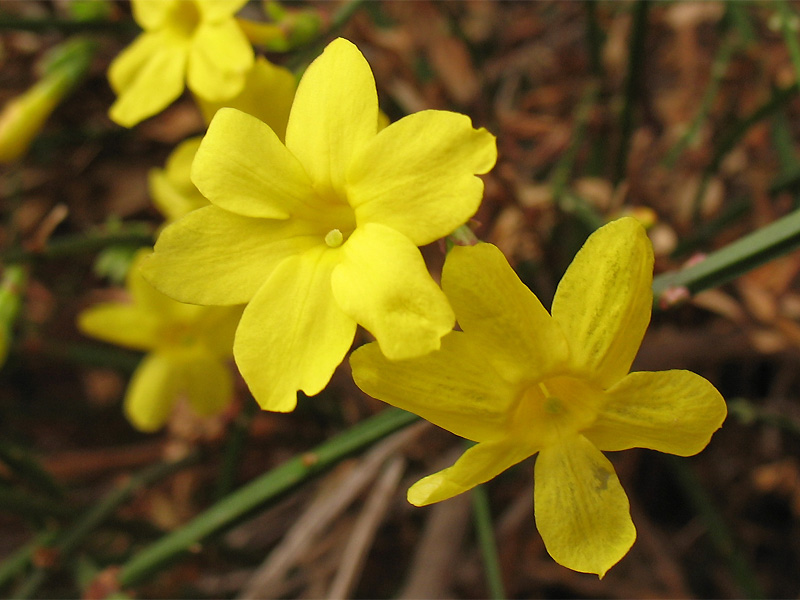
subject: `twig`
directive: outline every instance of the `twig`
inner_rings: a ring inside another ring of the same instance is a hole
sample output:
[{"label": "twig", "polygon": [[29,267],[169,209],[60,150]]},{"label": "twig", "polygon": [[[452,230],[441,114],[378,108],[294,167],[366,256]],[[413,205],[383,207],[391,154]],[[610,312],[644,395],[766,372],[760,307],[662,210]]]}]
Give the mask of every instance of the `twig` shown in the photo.
[{"label": "twig", "polygon": [[501,568],[497,548],[488,497],[484,484],[472,489],[471,493],[476,533],[483,560],[486,578],[489,591],[489,597],[495,600],[502,600],[506,598]]}]

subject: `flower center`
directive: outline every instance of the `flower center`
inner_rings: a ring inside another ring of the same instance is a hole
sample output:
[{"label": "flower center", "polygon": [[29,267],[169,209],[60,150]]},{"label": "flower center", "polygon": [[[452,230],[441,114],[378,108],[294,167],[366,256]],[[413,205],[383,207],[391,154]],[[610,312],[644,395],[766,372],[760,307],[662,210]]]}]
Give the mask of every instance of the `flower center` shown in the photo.
[{"label": "flower center", "polygon": [[579,378],[561,376],[550,378],[527,386],[523,391],[517,413],[514,418],[515,426],[519,428],[521,434],[529,439],[534,443],[548,445],[555,443],[561,438],[584,430],[594,422],[603,399],[602,390]]},{"label": "flower center", "polygon": [[325,237],[325,242],[329,247],[334,248],[341,246],[344,241],[344,236],[338,228],[334,228],[327,233]]},{"label": "flower center", "polygon": [[195,0],[180,0],[174,3],[169,20],[172,29],[180,35],[187,38],[191,37],[201,20],[201,15]]}]

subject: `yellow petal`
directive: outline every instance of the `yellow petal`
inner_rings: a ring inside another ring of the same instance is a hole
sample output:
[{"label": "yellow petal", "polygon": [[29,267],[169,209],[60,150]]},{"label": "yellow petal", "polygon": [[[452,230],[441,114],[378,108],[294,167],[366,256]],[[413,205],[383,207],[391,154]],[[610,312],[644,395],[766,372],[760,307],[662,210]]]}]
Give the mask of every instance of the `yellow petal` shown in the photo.
[{"label": "yellow petal", "polygon": [[689,371],[672,370],[660,372],[634,372],[625,377],[605,394],[606,401],[596,422],[583,434],[601,450],[610,451],[641,447],[682,456],[692,455],[702,450],[708,443],[713,433],[722,425],[727,413],[725,401],[712,384],[702,377]]},{"label": "yellow petal", "polygon": [[181,95],[184,88],[184,76],[187,58],[185,49],[170,37],[156,33],[143,33],[113,61],[109,68],[109,80],[118,97],[109,112],[111,119],[123,126],[130,127],[142,120],[161,111]]},{"label": "yellow petal", "polygon": [[193,410],[200,416],[212,416],[220,413],[229,405],[233,397],[233,382],[230,368],[222,361],[212,356],[200,352],[187,357],[183,365],[182,372],[186,395]]},{"label": "yellow petal", "polygon": [[128,419],[137,429],[147,432],[155,431],[165,424],[173,408],[178,395],[182,378],[180,372],[180,364],[171,359],[170,355],[162,353],[152,353],[144,358],[133,375],[127,389],[124,404],[124,411]]},{"label": "yellow petal", "polygon": [[281,140],[285,139],[286,128],[297,85],[294,74],[286,68],[272,64],[263,57],[257,57],[255,64],[247,73],[246,81],[241,93],[223,102],[210,102],[198,97],[198,104],[207,123],[211,121],[217,111],[224,107],[231,107],[253,116],[267,124]]},{"label": "yellow petal", "polygon": [[349,41],[339,38],[328,45],[321,56],[311,63],[299,84],[287,126],[286,145],[303,165],[312,181],[323,194],[335,193],[343,200],[345,193],[345,174],[354,152],[367,143],[377,132],[378,116],[377,92],[370,67],[358,49]]},{"label": "yellow petal", "polygon": [[312,185],[301,165],[279,140],[276,135],[267,125],[255,118],[235,109],[223,108],[217,112],[197,152],[192,168],[192,180],[203,195],[220,208],[245,216],[278,219],[286,219],[292,214],[309,212],[308,203],[316,196]]},{"label": "yellow petal", "polygon": [[144,248],[137,252],[131,264],[126,279],[126,287],[139,311],[144,314],[156,316],[163,326],[176,322],[190,322],[195,320],[206,310],[204,307],[182,303],[167,296],[155,288],[143,277],[142,268],[152,254],[152,249]]},{"label": "yellow petal", "polygon": [[85,310],[79,314],[77,324],[80,331],[88,336],[125,347],[140,350],[151,350],[160,344],[161,321],[158,314],[143,310],[137,306],[118,303],[105,303],[96,305]]},{"label": "yellow petal", "polygon": [[457,246],[452,249],[446,260],[442,276],[442,287],[450,302],[460,326],[473,340],[484,348],[487,359],[509,381],[537,380],[566,363],[568,356],[567,344],[561,330],[536,297],[519,279],[500,250],[490,244],[482,243],[471,247]]},{"label": "yellow petal", "polygon": [[387,127],[356,153],[347,173],[348,197],[356,212],[359,223],[374,222],[381,223],[401,232],[419,247],[447,235],[475,214],[483,196],[483,181],[475,175],[489,172],[496,160],[496,139],[484,129],[474,129],[468,117],[453,112],[429,110],[410,115]]},{"label": "yellow petal", "polygon": [[202,138],[195,137],[187,140],[178,145],[168,158],[164,169],[151,169],[148,175],[148,183],[149,191],[155,206],[167,220],[173,221],[198,208],[209,205],[209,201],[203,196],[192,182],[190,176],[191,165]]},{"label": "yellow petal", "polygon": [[314,249],[302,255],[289,257],[279,265],[246,307],[236,334],[234,349],[236,362],[255,399],[265,410],[288,412],[295,408],[297,391],[302,390],[308,395],[314,395],[323,389],[351,346],[357,324],[341,310],[332,297],[330,279],[336,260],[336,253],[326,249]]},{"label": "yellow petal", "polygon": [[119,96],[108,112],[112,119],[119,124],[129,127],[159,112],[180,96],[183,91],[187,56],[185,45],[172,36],[160,32],[146,33],[142,34],[128,47],[119,54],[110,65],[108,73],[110,85]]},{"label": "yellow petal", "polygon": [[590,236],[569,267],[558,287],[552,306],[552,314],[563,330],[569,344],[573,367],[603,387],[609,387],[626,375],[637,352],[650,319],[652,296],[653,253],[651,244],[641,224],[634,218],[626,217],[605,225]]},{"label": "yellow petal", "polygon": [[198,27],[192,39],[187,68],[187,82],[190,89],[199,96],[211,101],[221,101],[240,93],[245,83],[247,71],[252,67],[254,60],[253,50],[246,37],[235,21],[231,19],[215,23],[205,22]]},{"label": "yellow petal", "polygon": [[636,532],[630,516],[628,499],[610,462],[585,438],[578,435],[565,440],[562,444],[541,449],[535,465],[534,505],[537,527],[549,553],[556,562],[575,571],[597,574],[601,577],[628,552],[636,537]]},{"label": "yellow petal", "polygon": [[373,397],[413,413],[459,436],[476,441],[484,441],[497,438],[505,434],[512,407],[518,401],[516,389],[501,378],[487,362],[483,348],[461,332],[452,332],[441,339],[441,349],[416,359],[397,361],[388,360],[375,343],[368,344],[355,351],[350,357],[353,379],[361,390]]},{"label": "yellow petal", "polygon": [[243,304],[249,301],[279,263],[287,257],[321,244],[320,236],[311,230],[306,223],[294,219],[287,221],[242,217],[211,206],[192,212],[164,229],[159,236],[154,253],[143,265],[142,272],[146,279],[160,291],[180,301],[208,305],[224,305]]},{"label": "yellow petal", "polygon": [[531,448],[509,441],[498,441],[496,442],[482,442],[468,449],[455,464],[448,468],[419,480],[408,491],[407,497],[409,502],[417,506],[423,506],[451,498],[493,478],[512,466],[524,460],[536,452],[536,448]]},{"label": "yellow petal", "polygon": [[196,326],[203,346],[214,356],[220,358],[229,358],[233,356],[233,346],[235,333],[242,315],[244,306],[238,305],[236,306],[217,306],[203,307],[203,313],[196,319]]},{"label": "yellow petal", "polygon": [[131,6],[134,19],[145,30],[155,29],[163,24],[169,13],[173,10],[175,5],[182,0],[132,0]]},{"label": "yellow petal", "polygon": [[419,251],[405,236],[383,225],[369,223],[354,232],[342,247],[344,258],[334,271],[332,280],[334,296],[341,309],[373,334],[387,358],[398,360],[420,356],[440,347],[440,338],[451,330],[454,324],[454,315],[442,291],[433,281]]}]

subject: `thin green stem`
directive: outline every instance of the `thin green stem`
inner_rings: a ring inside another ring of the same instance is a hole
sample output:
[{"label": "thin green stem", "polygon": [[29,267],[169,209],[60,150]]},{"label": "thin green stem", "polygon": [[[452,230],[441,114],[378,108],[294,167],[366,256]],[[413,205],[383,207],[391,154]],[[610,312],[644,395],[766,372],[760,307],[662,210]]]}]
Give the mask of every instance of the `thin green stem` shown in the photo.
[{"label": "thin green stem", "polygon": [[655,278],[653,282],[654,304],[656,308],[667,308],[668,291],[678,288],[685,288],[691,295],[703,290],[719,286],[769,261],[784,255],[800,247],[800,210],[796,210],[788,215],[710,254],[702,260],[691,266],[678,271],[665,273]]},{"label": "thin green stem", "polygon": [[31,564],[35,553],[41,548],[50,546],[56,538],[57,531],[46,531],[37,535],[36,537],[14,553],[4,559],[0,564],[0,589],[4,589],[8,585]]},{"label": "thin green stem", "polygon": [[128,20],[120,21],[109,21],[104,19],[88,20],[72,20],[53,18],[20,18],[3,15],[0,19],[0,31],[26,31],[38,33],[54,30],[66,34],[71,34],[95,32],[107,32],[117,34],[134,34],[142,30],[133,22]]},{"label": "thin green stem", "polygon": [[64,494],[64,490],[59,484],[32,455],[28,449],[17,445],[6,439],[0,439],[0,460],[14,473],[30,485],[46,494],[51,498],[61,498]]},{"label": "thin green stem", "polygon": [[[172,474],[198,462],[201,456],[199,452],[194,452],[182,459],[151,466],[130,479],[124,484],[113,490],[100,501],[85,512],[74,525],[58,535],[51,546],[57,553],[59,560],[63,561],[75,551],[83,541],[117,510],[120,506],[141,489],[147,487]],[[18,598],[28,598],[33,596],[48,578],[50,571],[37,567],[13,595]]]},{"label": "thin green stem", "polygon": [[719,168],[722,161],[727,155],[739,142],[754,124],[769,116],[797,95],[799,88],[797,84],[787,87],[774,90],[770,99],[748,116],[735,123],[721,139],[720,143],[716,147],[711,160],[703,172],[701,183],[695,196],[693,204],[693,213],[695,221],[698,221],[703,200],[711,177]]},{"label": "thin green stem", "polygon": [[494,532],[488,496],[484,485],[479,485],[471,491],[474,521],[478,543],[481,550],[490,598],[494,600],[502,600],[506,598],[498,552]]},{"label": "thin green stem", "polygon": [[597,2],[594,0],[585,0],[584,5],[586,12],[586,37],[588,48],[590,70],[592,74],[598,81],[602,79],[603,75],[602,55],[603,32],[599,24],[597,16]]},{"label": "thin green stem", "polygon": [[793,419],[787,416],[766,411],[763,408],[744,398],[735,398],[727,401],[730,413],[738,418],[742,423],[747,424],[758,422],[781,429],[796,436],[800,436],[800,423]]},{"label": "thin green stem", "polygon": [[795,72],[795,79],[800,82],[800,43],[798,39],[800,28],[800,19],[785,0],[777,0],[775,3],[778,11],[781,31],[791,59]]},{"label": "thin green stem", "polygon": [[0,263],[8,264],[18,262],[26,262],[41,259],[58,258],[93,252],[114,244],[126,244],[143,246],[152,245],[154,241],[154,229],[151,224],[142,222],[130,222],[123,224],[116,224],[79,234],[63,236],[49,240],[43,247],[35,248],[13,248],[0,253]]},{"label": "thin green stem", "polygon": [[612,182],[617,185],[625,176],[633,128],[633,114],[635,105],[639,99],[645,54],[644,48],[647,26],[647,20],[650,4],[649,0],[638,0],[634,9],[633,26],[628,49],[628,67],[623,108],[620,115],[620,143]]},{"label": "thin green stem", "polygon": [[247,439],[250,426],[257,407],[255,400],[248,396],[243,407],[231,425],[224,452],[222,465],[216,491],[216,498],[220,499],[227,495],[233,490],[240,461]]},{"label": "thin green stem", "polygon": [[371,444],[417,420],[416,415],[397,409],[388,409],[356,425],[305,454],[293,458],[239,489],[211,507],[186,525],[141,551],[122,567],[119,580],[122,587],[129,587],[144,581],[157,570],[199,544],[208,537],[229,527],[250,513],[292,488],[336,463],[346,456]]},{"label": "thin green stem", "polygon": [[764,594],[752,569],[738,548],[733,535],[708,494],[699,478],[685,459],[665,454],[664,458],[668,463],[682,490],[706,526],[710,538],[717,551],[726,562],[730,572],[746,597],[751,598],[764,598]]},{"label": "thin green stem", "polygon": [[703,96],[698,111],[686,131],[668,153],[663,162],[667,168],[672,168],[684,150],[695,142],[701,127],[708,117],[714,100],[717,96],[721,83],[727,70],[734,52],[740,44],[732,35],[728,34],[716,55],[711,68],[711,77]]}]

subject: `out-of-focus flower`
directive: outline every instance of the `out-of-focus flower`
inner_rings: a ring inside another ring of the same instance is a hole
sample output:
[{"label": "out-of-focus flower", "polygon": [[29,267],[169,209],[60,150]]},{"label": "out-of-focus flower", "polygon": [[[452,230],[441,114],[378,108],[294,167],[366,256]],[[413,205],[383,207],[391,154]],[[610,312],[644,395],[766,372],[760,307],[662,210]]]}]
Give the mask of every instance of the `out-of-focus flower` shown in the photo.
[{"label": "out-of-focus flower", "polygon": [[374,334],[385,354],[396,359],[416,356],[440,347],[440,338],[451,329],[455,319],[445,297],[431,278],[417,247],[445,236],[474,214],[482,198],[483,182],[475,175],[487,172],[496,160],[495,138],[485,130],[475,130],[466,116],[444,111],[425,111],[410,115],[378,132],[379,122],[376,88],[368,63],[352,43],[338,38],[310,65],[298,87],[287,128],[285,146],[270,127],[243,112],[225,108],[217,112],[194,160],[191,179],[213,205],[196,210],[163,230],[144,274],[162,291],[179,300],[210,305],[248,303],[236,335],[234,352],[238,367],[263,409],[290,412],[295,406],[298,389],[312,396],[324,388],[350,347],[359,322]]},{"label": "out-of-focus flower", "polygon": [[19,265],[8,265],[3,271],[0,281],[0,368],[4,365],[7,358],[12,338],[13,327],[22,305],[22,296],[27,276],[25,269]]},{"label": "out-of-focus flower", "polygon": [[653,250],[642,226],[633,218],[622,218],[601,228],[590,237],[563,277],[552,304],[552,317],[517,277],[500,251],[490,244],[453,248],[445,264],[441,283],[463,331],[454,331],[443,339],[441,349],[423,357],[405,361],[389,361],[373,343],[356,350],[350,360],[356,384],[368,394],[416,414],[460,436],[476,442],[453,466],[418,481],[408,490],[408,501],[419,506],[448,499],[492,478],[536,453],[534,499],[536,523],[549,554],[559,563],[571,569],[602,575],[626,554],[636,537],[627,499],[612,465],[601,452],[640,447],[685,456],[701,451],[726,417],[726,403],[711,383],[696,374],[681,370],[628,373],[651,317]]},{"label": "out-of-focus flower", "polygon": [[132,8],[135,20],[145,31],[113,61],[108,71],[109,80],[118,98],[110,110],[110,116],[117,123],[129,127],[159,112],[180,96],[184,89],[184,81],[195,95],[210,101],[220,101],[234,96],[242,90],[248,73],[254,62],[253,49],[233,15],[245,4],[247,0],[133,0]]},{"label": "out-of-focus flower", "polygon": [[125,284],[131,298],[131,303],[102,303],[87,309],[78,316],[78,327],[84,334],[125,347],[146,351],[146,355],[133,375],[126,392],[124,408],[126,415],[133,425],[142,431],[154,431],[165,424],[178,400],[184,396],[194,411],[201,416],[215,415],[225,409],[233,396],[233,380],[228,362],[232,355],[233,337],[242,307],[204,307],[179,303],[161,294],[142,278],[140,268],[142,261],[151,251],[143,249],[134,259]]},{"label": "out-of-focus flower", "polygon": [[82,79],[87,72],[96,47],[96,43],[77,37],[55,48],[47,56],[42,78],[27,91],[7,103],[0,114],[0,163],[9,163],[23,156],[54,110]]}]

